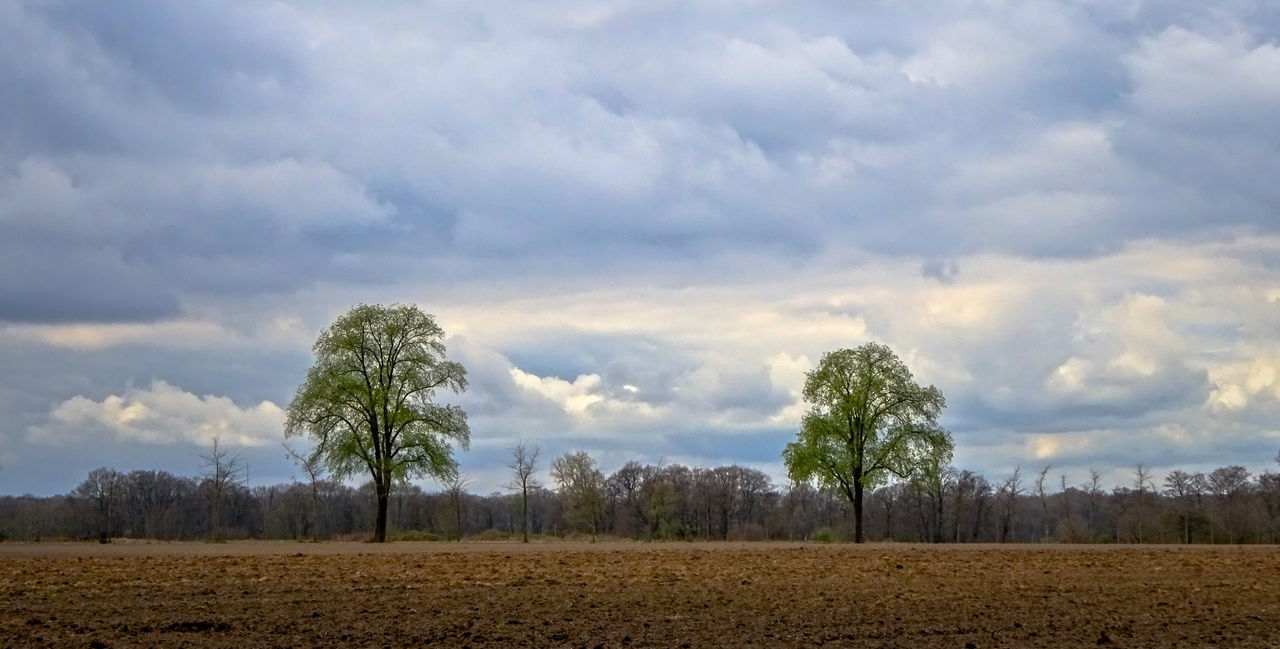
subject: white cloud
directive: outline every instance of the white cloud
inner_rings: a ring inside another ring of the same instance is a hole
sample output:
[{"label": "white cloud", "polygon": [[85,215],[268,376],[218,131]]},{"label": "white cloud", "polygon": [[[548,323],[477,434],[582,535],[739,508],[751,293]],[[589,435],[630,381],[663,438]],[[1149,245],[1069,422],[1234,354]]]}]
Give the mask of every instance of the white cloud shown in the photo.
[{"label": "white cloud", "polygon": [[145,344],[162,347],[179,348],[207,348],[228,343],[237,336],[232,332],[215,322],[189,320],[175,320],[153,323],[53,324],[40,324],[0,326],[0,336],[56,347],[79,350],[96,350],[123,345]]},{"label": "white cloud", "polygon": [[1280,344],[1243,344],[1233,360],[1210,368],[1209,375],[1213,388],[1206,403],[1214,410],[1241,411],[1253,403],[1264,407],[1273,407],[1280,403],[1280,381],[1277,376],[1280,371]]},{"label": "white cloud", "polygon": [[1275,40],[1262,43],[1242,29],[1220,34],[1203,33],[1174,26],[1145,41],[1127,60],[1136,81],[1132,99],[1147,115],[1161,120],[1196,127],[1249,128],[1252,123],[1240,117],[1273,115],[1275,107],[1280,104],[1280,47]]},{"label": "white cloud", "polygon": [[[456,4],[145,5],[124,22],[95,5],[2,4],[0,14],[0,132],[0,254],[0,359],[29,369],[0,384],[22,429],[54,426],[48,408],[123,439],[158,437],[158,386],[93,402],[127,376],[220,374],[201,385],[245,403],[289,394],[315,334],[353,302],[420,301],[444,323],[474,380],[461,400],[473,414],[478,447],[517,436],[594,441],[600,452],[705,457],[719,435],[754,463],[774,457],[804,409],[797,395],[804,371],[828,350],[878,339],[896,348],[919,378],[943,388],[960,443],[992,452],[957,456],[992,467],[1030,456],[1058,462],[1101,462],[1116,452],[1238,459],[1272,440],[1278,367],[1276,183],[1280,64],[1276,18],[1257,3],[978,2],[811,4],[552,0],[537,4],[504,2]],[[1206,443],[1200,430],[1225,431],[1239,447]],[[190,409],[211,412],[222,397],[191,397]]]},{"label": "white cloud", "polygon": [[598,391],[601,385],[601,377],[597,374],[581,375],[571,382],[555,377],[539,377],[512,366],[510,370],[512,378],[519,387],[533,391],[554,402],[566,412],[575,415],[585,415],[589,408],[604,401],[604,397]]},{"label": "white cloud", "polygon": [[62,402],[49,411],[46,423],[28,429],[28,438],[38,443],[64,446],[83,443],[106,436],[111,442],[151,444],[186,444],[207,445],[216,437],[224,444],[252,447],[270,445],[283,438],[284,411],[270,400],[242,408],[226,397],[211,395],[198,396],[160,380],[154,380],[147,388],[130,387],[119,395],[110,395],[99,401],[77,396]]},{"label": "white cloud", "polygon": [[1064,392],[1071,392],[1078,391],[1085,387],[1085,383],[1090,377],[1092,370],[1092,363],[1086,359],[1075,357],[1067,359],[1062,365],[1057,367],[1047,381],[1047,385],[1051,389]]}]

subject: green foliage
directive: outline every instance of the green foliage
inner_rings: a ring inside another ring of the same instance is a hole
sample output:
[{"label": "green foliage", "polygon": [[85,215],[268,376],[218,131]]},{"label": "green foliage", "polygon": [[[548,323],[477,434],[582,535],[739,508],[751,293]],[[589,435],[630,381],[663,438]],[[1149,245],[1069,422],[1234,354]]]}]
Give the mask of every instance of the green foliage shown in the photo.
[{"label": "green foliage", "polygon": [[949,433],[936,423],[946,402],[938,388],[918,386],[904,363],[887,346],[869,342],[854,349],[843,349],[825,354],[816,369],[807,373],[803,391],[804,400],[810,404],[795,442],[788,444],[782,455],[791,480],[800,483],[815,481],[822,487],[840,491],[855,505],[860,542],[862,491],[885,483],[891,475],[905,480],[926,465],[944,464],[950,459],[953,447]]},{"label": "green foliage", "polygon": [[674,517],[675,509],[678,502],[678,495],[675,487],[669,480],[662,480],[654,489],[650,497],[648,509],[649,518],[652,523],[651,537],[658,539],[676,538],[682,531],[679,524]]},{"label": "green foliage", "polygon": [[551,464],[551,473],[559,488],[562,501],[564,505],[566,522],[574,528],[589,531],[594,537],[598,530],[604,508],[604,476],[587,452],[565,453]]},{"label": "green foliage", "polygon": [[467,385],[465,369],[458,363],[445,360],[444,333],[430,316],[410,305],[359,305],[333,323],[314,343],[315,362],[289,405],[285,434],[290,436],[308,434],[317,442],[316,451],[335,478],[346,478],[367,468],[375,479],[400,480],[410,477],[448,477],[457,470],[449,444],[451,440],[466,448],[470,438],[465,414],[459,407],[433,403],[438,390],[464,391]]},{"label": "green foliage", "polygon": [[843,537],[837,531],[830,527],[821,527],[813,533],[813,540],[822,543],[829,543],[842,541]]},{"label": "green foliage", "polygon": [[824,355],[818,367],[806,374],[803,396],[811,406],[804,417],[796,441],[787,445],[783,456],[790,477],[797,482],[815,480],[822,486],[851,494],[855,482],[860,482],[864,488],[873,488],[885,482],[890,475],[905,479],[931,459],[950,458],[952,447],[949,433],[937,425],[937,419],[946,403],[941,393],[935,386],[920,387],[906,367],[884,344],[868,343],[854,349],[843,349]]},{"label": "green foliage", "polygon": [[435,399],[439,390],[462,392],[468,386],[464,367],[445,358],[444,333],[429,316],[413,305],[358,305],[334,322],[319,337],[313,347],[315,361],[287,409],[286,436],[308,435],[315,441],[314,453],[339,480],[367,470],[373,479],[379,500],[376,540],[385,540],[385,501],[393,481],[425,476],[447,479],[456,474],[457,465],[452,456],[451,441],[465,449],[470,441],[466,415],[458,406],[436,404]]}]

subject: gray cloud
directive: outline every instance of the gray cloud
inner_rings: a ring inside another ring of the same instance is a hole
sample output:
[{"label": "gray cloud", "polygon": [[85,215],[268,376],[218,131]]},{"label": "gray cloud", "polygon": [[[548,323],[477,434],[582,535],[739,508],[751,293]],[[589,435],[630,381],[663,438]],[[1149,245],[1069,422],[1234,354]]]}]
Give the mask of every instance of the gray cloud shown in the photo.
[{"label": "gray cloud", "polygon": [[[41,423],[50,406],[81,395],[96,401],[153,379],[241,404],[288,400],[316,331],[353,301],[417,301],[457,326],[454,350],[472,371],[473,387],[461,400],[476,418],[481,464],[508,437],[537,434],[562,446],[592,443],[604,453],[712,458],[722,438],[748,436],[740,457],[762,462],[793,417],[797,374],[825,350],[874,338],[889,341],[950,396],[957,436],[1004,459],[1035,452],[1036,435],[1101,435],[1149,442],[1160,425],[1230,428],[1242,452],[1271,443],[1269,369],[1279,196],[1270,175],[1280,151],[1280,8],[1247,0],[1151,2],[885,3],[845,6],[559,1],[456,6],[138,2],[122,8],[89,2],[0,4],[0,352],[24,378],[0,380],[8,440]],[[1106,451],[1082,442],[1039,450],[1094,462]],[[1210,448],[1194,436],[1166,459],[1208,457]]]},{"label": "gray cloud", "polygon": [[[139,4],[122,13],[80,4],[11,7],[16,42],[45,45],[8,51],[13,84],[39,82],[39,92],[13,85],[12,132],[32,140],[5,147],[12,164],[52,166],[90,194],[76,209],[119,212],[109,245],[172,280],[175,290],[292,290],[317,280],[363,272],[376,282],[393,275],[346,261],[379,249],[382,258],[466,259],[507,268],[534,265],[551,250],[577,265],[626,273],[630,260],[705,258],[749,250],[806,259],[847,241],[858,247],[943,257],[990,250],[1037,255],[1097,254],[1132,240],[1213,225],[1190,217],[1157,226],[1138,202],[1162,195],[1141,170],[1170,163],[1170,155],[1141,154],[1149,138],[1176,146],[1176,138],[1141,132],[1159,125],[1161,76],[1151,63],[1182,34],[1222,45],[1208,65],[1229,68],[1267,36],[1239,31],[1264,25],[1270,13],[1245,5],[1223,14],[1191,5],[1117,13],[1098,7],[1042,2],[1016,9],[943,4],[926,16],[885,5],[845,19],[795,10],[749,13],[702,6],[649,8],[617,3],[590,10],[572,4],[540,11],[487,8],[451,14],[376,4],[356,17],[339,8]],[[54,142],[87,117],[61,118],[53,106],[98,110],[94,133],[113,142]],[[1218,183],[1167,202],[1166,208],[1215,204],[1230,184]],[[1240,209],[1218,221],[1269,228],[1257,209]],[[1223,158],[1242,165],[1269,161],[1266,150]],[[368,50],[370,30],[381,30],[382,50]],[[1060,172],[1110,167],[1104,176]],[[989,167],[985,187],[968,170]],[[1223,168],[1222,179],[1251,177]],[[1070,128],[1087,141],[1072,148]],[[89,65],[91,84],[75,82]]]},{"label": "gray cloud", "polygon": [[177,315],[180,303],[167,282],[148,269],[132,264],[110,252],[91,248],[41,246],[29,245],[18,247],[0,243],[0,289],[0,321],[21,322],[104,321],[150,320]]},{"label": "gray cloud", "polygon": [[952,281],[959,275],[960,271],[958,263],[952,259],[928,259],[921,266],[921,274],[925,277],[932,278],[940,282],[947,283]]}]

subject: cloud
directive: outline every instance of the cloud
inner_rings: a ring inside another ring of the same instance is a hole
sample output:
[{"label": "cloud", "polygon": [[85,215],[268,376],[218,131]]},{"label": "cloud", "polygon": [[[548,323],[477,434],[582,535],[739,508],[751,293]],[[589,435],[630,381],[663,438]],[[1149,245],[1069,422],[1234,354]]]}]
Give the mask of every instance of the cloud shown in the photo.
[{"label": "cloud", "polygon": [[960,271],[958,264],[955,260],[947,259],[928,259],[921,266],[921,274],[926,277],[932,278],[940,282],[945,283],[951,282],[959,275]]},{"label": "cloud", "polygon": [[187,444],[206,445],[216,438],[227,444],[253,447],[273,444],[283,437],[284,410],[269,400],[243,409],[226,397],[212,395],[198,396],[156,379],[147,388],[128,387],[121,395],[111,395],[99,401],[76,395],[49,410],[47,423],[29,428],[28,437],[37,443],[63,446],[105,435],[113,442],[132,444]]},{"label": "cloud", "polygon": [[596,374],[580,375],[571,382],[555,377],[539,377],[522,371],[517,368],[511,368],[511,377],[521,389],[532,391],[553,402],[567,413],[577,415],[585,414],[589,408],[605,400],[598,392],[602,378]]},{"label": "cloud", "polygon": [[93,350],[144,343],[161,347],[206,347],[227,342],[235,333],[211,322],[194,320],[169,320],[155,323],[51,324],[12,325],[0,328],[0,336],[27,341],[34,341],[53,347],[77,350]]},{"label": "cloud", "polygon": [[1247,23],[1233,21],[1216,29],[1195,30],[1174,25],[1146,39],[1123,60],[1134,82],[1127,101],[1126,119],[1114,130],[1119,153],[1175,191],[1157,205],[1184,228],[1201,229],[1207,226],[1242,225],[1274,232],[1274,208],[1280,192],[1255,171],[1280,162],[1280,136],[1272,126],[1271,116],[1280,108],[1280,49],[1276,30],[1253,35]]},{"label": "cloud", "polygon": [[[1273,443],[1276,298],[1280,293],[1276,182],[1280,14],[1264,2],[1193,2],[864,3],[850,9],[794,4],[550,0],[456,5],[134,2],[124,9],[85,2],[0,4],[0,355],[12,376],[0,377],[1,432],[22,457],[38,451],[26,431],[54,426],[48,403],[101,412],[112,397],[122,410],[160,387],[116,393],[120,384],[161,376],[195,395],[225,395],[235,404],[282,403],[305,372],[307,344],[353,302],[416,301],[438,316],[473,381],[459,401],[473,416],[478,465],[513,438],[535,437],[558,449],[581,445],[616,458],[763,461],[793,435],[803,374],[827,351],[879,339],[896,348],[920,379],[943,388],[963,461],[997,471],[1033,456],[1065,467],[1114,461],[1109,454],[1243,462]],[[84,425],[120,437],[104,417],[77,414]],[[1232,436],[1233,444],[1213,444],[1203,430]]]},{"label": "cloud", "polygon": [[[7,255],[9,275],[43,278],[24,293],[6,285],[8,320],[143,320],[173,316],[180,303],[210,292],[293,292],[323,281],[389,282],[411,268],[445,277],[521,273],[548,263],[620,278],[661,260],[680,265],[752,254],[803,262],[843,248],[951,259],[977,252],[1092,255],[1144,237],[1202,229],[1187,216],[1170,228],[1151,218],[1151,196],[1183,194],[1165,207],[1210,206],[1224,187],[1151,178],[1167,158],[1144,150],[1192,128],[1164,98],[1184,81],[1218,85],[1196,96],[1234,98],[1194,114],[1233,114],[1230,105],[1266,105],[1271,43],[1243,26],[1269,24],[1240,6],[1213,32],[1213,14],[1185,4],[1160,13],[1144,6],[1127,13],[1050,1],[1023,7],[942,3],[925,16],[907,5],[868,6],[843,19],[795,8],[745,9],[699,4],[642,8],[613,2],[587,12],[575,2],[534,11],[504,5],[482,8],[407,8],[378,2],[357,13],[327,5],[250,7],[135,5],[123,14],[86,5],[10,5],[9,73],[0,82],[15,103],[0,115],[21,138],[0,148],[0,159],[11,170],[5,238],[35,256]],[[1266,227],[1257,205],[1226,221]],[[68,105],[95,107],[89,115],[66,116]],[[37,260],[61,259],[59,275]]]}]

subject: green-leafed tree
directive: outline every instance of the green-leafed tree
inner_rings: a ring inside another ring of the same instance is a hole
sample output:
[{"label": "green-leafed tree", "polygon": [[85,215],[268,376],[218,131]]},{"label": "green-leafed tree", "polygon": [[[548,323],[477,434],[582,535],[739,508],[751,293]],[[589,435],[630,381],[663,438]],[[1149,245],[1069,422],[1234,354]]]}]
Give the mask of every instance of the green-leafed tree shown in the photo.
[{"label": "green-leafed tree", "polygon": [[584,451],[573,453],[567,453],[555,459],[551,466],[552,477],[558,485],[567,523],[576,529],[589,531],[594,542],[602,518],[604,505],[604,477],[593,459]]},{"label": "green-leafed tree", "polygon": [[795,442],[789,443],[782,454],[790,477],[797,482],[817,481],[822,486],[838,490],[854,505],[855,540],[863,543],[863,491],[878,486],[892,476],[908,480],[926,461],[943,465],[950,460],[953,447],[950,435],[937,421],[946,403],[938,388],[918,386],[904,363],[885,345],[869,342],[854,349],[843,349],[825,354],[817,368],[807,373],[802,396],[811,407],[804,417]]},{"label": "green-leafed tree", "polygon": [[373,541],[386,541],[388,501],[393,481],[414,477],[451,478],[458,468],[452,454],[451,441],[465,449],[470,441],[466,415],[457,405],[439,405],[435,399],[442,389],[460,393],[468,386],[464,366],[445,359],[444,333],[431,316],[412,305],[358,305],[330,325],[313,345],[315,361],[287,409],[286,436],[310,435],[315,442],[314,452],[338,479],[367,470],[372,478],[378,503]]}]

